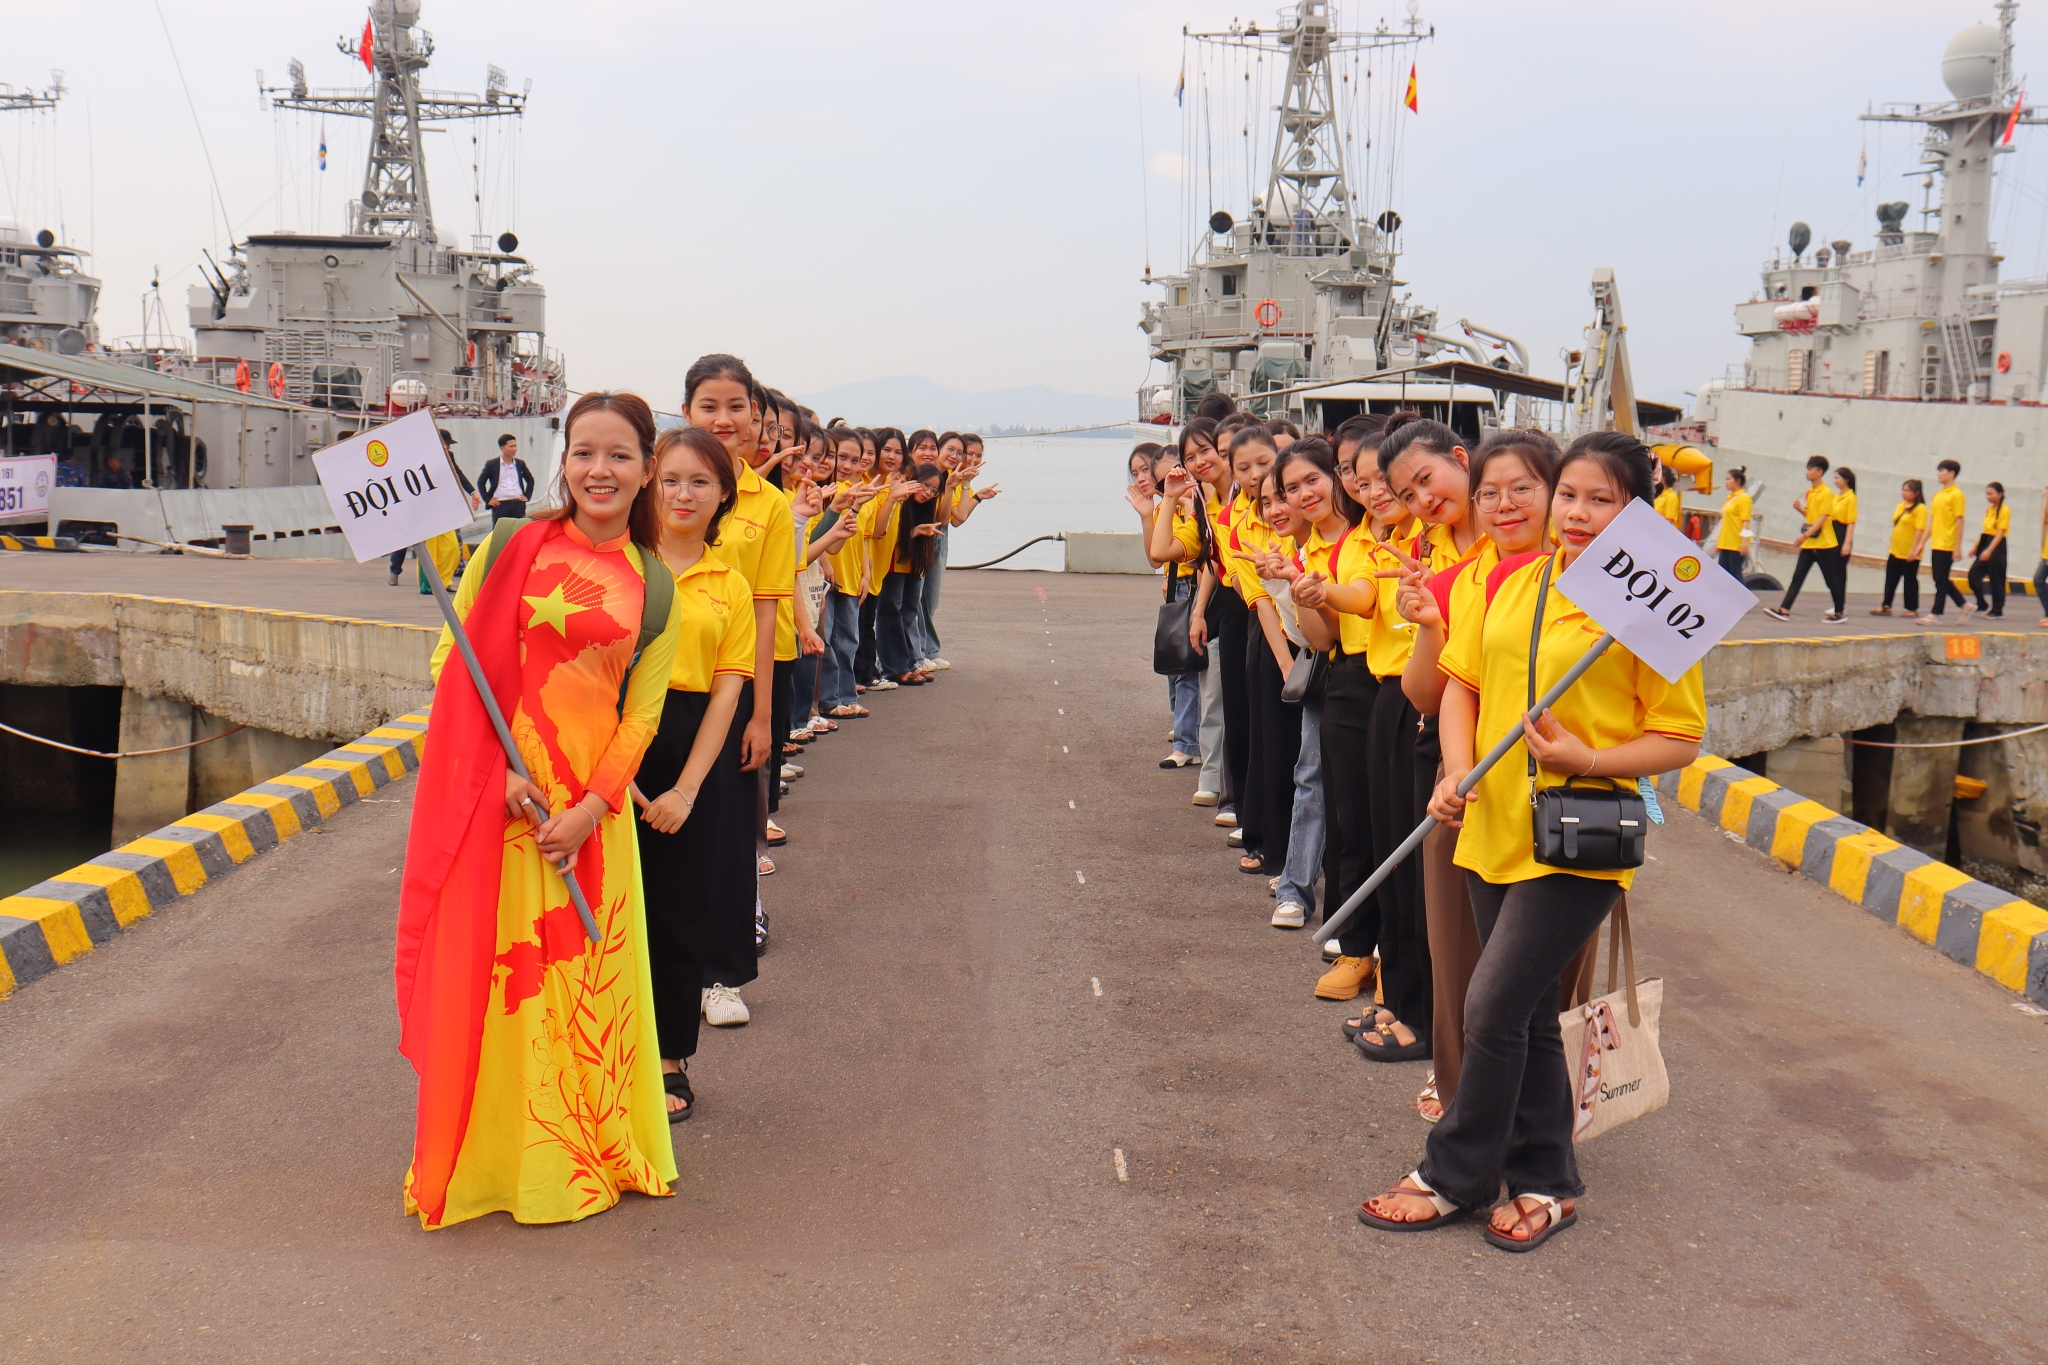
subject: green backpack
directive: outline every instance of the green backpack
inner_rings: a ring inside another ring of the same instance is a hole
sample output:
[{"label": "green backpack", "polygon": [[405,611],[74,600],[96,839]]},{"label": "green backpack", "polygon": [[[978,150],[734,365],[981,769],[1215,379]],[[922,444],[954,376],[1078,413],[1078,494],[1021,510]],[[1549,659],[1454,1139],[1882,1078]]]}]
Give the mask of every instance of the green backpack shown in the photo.
[{"label": "green backpack", "polygon": [[[622,715],[625,699],[625,688],[646,647],[663,632],[671,612],[675,588],[674,579],[657,555],[642,546],[644,590],[643,614],[627,674],[627,683],[622,687],[619,705]],[[530,518],[505,518],[496,522],[489,537],[477,558],[473,571],[486,576],[499,552],[520,529],[532,523]],[[652,572],[658,566],[662,572]]]}]

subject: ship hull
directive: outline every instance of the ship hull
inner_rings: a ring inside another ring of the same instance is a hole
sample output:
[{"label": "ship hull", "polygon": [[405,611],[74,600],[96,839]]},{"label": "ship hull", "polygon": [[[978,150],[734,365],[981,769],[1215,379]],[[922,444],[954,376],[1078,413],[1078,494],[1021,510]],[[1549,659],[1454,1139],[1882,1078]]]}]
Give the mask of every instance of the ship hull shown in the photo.
[{"label": "ship hull", "polygon": [[1799,522],[1789,503],[1804,487],[1805,460],[1816,454],[1855,470],[1866,531],[1857,544],[1859,553],[1882,553],[1882,545],[1870,532],[1887,523],[1903,478],[1919,478],[1931,498],[1939,460],[1954,459],[1963,467],[1958,483],[1968,497],[1965,549],[1973,545],[1986,503],[1983,486],[1992,480],[2003,483],[2011,509],[2010,559],[2015,577],[2028,577],[2042,550],[2042,484],[2048,480],[2048,407],[1880,400],[1728,389],[1702,394],[1698,412],[1715,444],[1716,477],[1735,465],[1746,466],[1760,518],[1759,535],[1772,540],[1791,540]]}]

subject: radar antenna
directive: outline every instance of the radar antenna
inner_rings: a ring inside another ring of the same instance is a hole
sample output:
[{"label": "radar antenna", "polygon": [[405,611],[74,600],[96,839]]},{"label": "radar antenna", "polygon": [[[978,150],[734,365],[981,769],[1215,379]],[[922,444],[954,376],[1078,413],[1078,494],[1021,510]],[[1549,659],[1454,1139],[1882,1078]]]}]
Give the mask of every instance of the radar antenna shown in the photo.
[{"label": "radar antenna", "polygon": [[484,95],[421,90],[418,74],[428,66],[434,46],[431,34],[419,27],[421,0],[371,0],[370,31],[363,40],[339,39],[340,51],[352,57],[365,57],[374,66],[375,84],[368,90],[309,90],[295,58],[291,86],[263,88],[276,107],[372,120],[369,152],[361,198],[350,206],[350,233],[413,237],[431,243],[436,241],[424,156],[423,130],[427,123],[523,114],[528,94],[509,90],[499,69],[491,66],[489,87]]},{"label": "radar antenna", "polygon": [[67,91],[64,82],[64,73],[60,70],[53,70],[51,84],[46,90],[38,91],[31,89],[17,90],[10,85],[0,84],[0,112],[54,108]]}]

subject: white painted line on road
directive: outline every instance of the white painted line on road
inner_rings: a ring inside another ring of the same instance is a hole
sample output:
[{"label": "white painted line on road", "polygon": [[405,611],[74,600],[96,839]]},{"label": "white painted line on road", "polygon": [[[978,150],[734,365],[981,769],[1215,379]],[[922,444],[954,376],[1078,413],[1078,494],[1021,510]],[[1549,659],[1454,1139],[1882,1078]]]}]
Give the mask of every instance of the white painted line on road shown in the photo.
[{"label": "white painted line on road", "polygon": [[1064,715],[1064,708],[1058,708],[1058,714]]},{"label": "white painted line on road", "polygon": [[1077,870],[1075,874],[1077,879],[1077,884],[1086,885],[1085,877],[1081,871]]},{"label": "white painted line on road", "polygon": [[1103,993],[1099,978],[1091,977],[1091,985],[1093,993],[1096,997],[1101,997]]},{"label": "white painted line on road", "polygon": [[1067,746],[1062,746],[1062,753],[1069,753],[1070,751]]},{"label": "white painted line on road", "polygon": [[1118,1181],[1122,1183],[1128,1183],[1128,1171],[1124,1153],[1121,1147],[1113,1148],[1114,1166]]},{"label": "white painted line on road", "polygon": [[1077,809],[1076,802],[1070,798],[1069,805],[1070,810],[1074,810]]}]

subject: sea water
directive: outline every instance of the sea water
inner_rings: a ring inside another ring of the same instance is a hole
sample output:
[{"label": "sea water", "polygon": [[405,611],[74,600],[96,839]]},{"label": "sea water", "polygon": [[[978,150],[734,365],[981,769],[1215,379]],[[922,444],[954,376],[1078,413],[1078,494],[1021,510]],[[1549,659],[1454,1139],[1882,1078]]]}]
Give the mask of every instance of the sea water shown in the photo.
[{"label": "sea water", "polygon": [[[975,481],[978,487],[999,486],[1000,496],[982,502],[965,525],[952,530],[949,563],[974,564],[1000,556],[1038,536],[1071,532],[1110,532],[1140,534],[1143,526],[1126,500],[1129,455],[1134,443],[1127,438],[1021,437],[992,439],[986,442],[984,468]],[[1034,545],[998,567],[1006,569],[1062,570],[1065,547],[1055,541]]]}]

